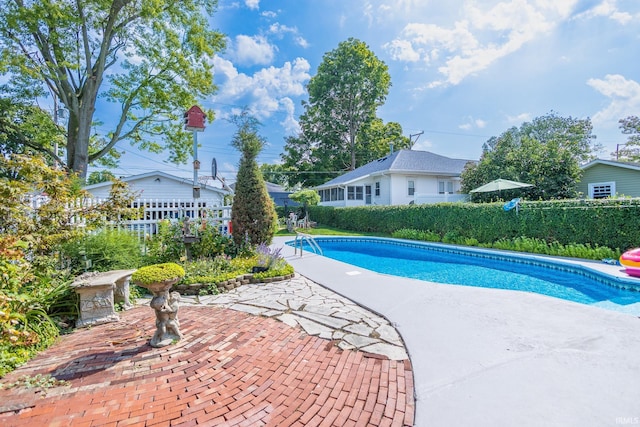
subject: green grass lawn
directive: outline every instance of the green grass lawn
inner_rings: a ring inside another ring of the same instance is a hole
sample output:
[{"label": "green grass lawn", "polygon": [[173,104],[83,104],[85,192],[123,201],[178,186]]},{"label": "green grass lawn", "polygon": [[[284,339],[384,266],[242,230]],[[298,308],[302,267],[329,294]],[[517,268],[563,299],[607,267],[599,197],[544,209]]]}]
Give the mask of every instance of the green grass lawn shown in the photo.
[{"label": "green grass lawn", "polygon": [[[368,236],[389,237],[389,235],[383,235],[379,233],[369,233],[357,232],[346,230],[339,229],[331,227],[326,227],[321,225],[311,228],[299,228],[295,229],[299,232],[312,235],[325,235],[348,236]],[[288,232],[286,228],[282,228],[276,232],[275,236],[295,236],[295,233]]]}]

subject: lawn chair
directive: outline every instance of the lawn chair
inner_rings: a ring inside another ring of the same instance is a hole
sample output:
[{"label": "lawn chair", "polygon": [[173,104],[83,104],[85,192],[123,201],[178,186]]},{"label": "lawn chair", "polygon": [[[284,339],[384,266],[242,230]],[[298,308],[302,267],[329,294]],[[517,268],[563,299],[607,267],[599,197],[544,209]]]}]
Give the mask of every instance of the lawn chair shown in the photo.
[{"label": "lawn chair", "polygon": [[297,216],[294,212],[290,212],[289,216],[286,221],[287,229],[289,232],[293,232],[295,227],[296,227],[298,220],[297,221]]}]

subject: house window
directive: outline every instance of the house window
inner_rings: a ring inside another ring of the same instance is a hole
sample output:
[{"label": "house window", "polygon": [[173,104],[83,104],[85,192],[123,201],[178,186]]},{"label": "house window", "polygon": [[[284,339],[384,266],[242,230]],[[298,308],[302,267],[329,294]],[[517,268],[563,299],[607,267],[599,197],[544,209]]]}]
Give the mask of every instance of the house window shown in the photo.
[{"label": "house window", "polygon": [[609,197],[615,195],[615,182],[606,182],[604,183],[597,183],[589,184],[589,197],[596,199]]},{"label": "house window", "polygon": [[363,187],[361,186],[348,186],[347,189],[347,199],[350,200],[363,200]]},{"label": "house window", "polygon": [[415,193],[415,181],[411,180],[409,180],[408,183],[408,194],[409,196],[413,196]]},{"label": "house window", "polygon": [[336,201],[337,199],[337,188],[331,188],[331,193],[330,195],[331,201]]},{"label": "house window", "polygon": [[454,186],[452,181],[439,181],[438,184],[438,190],[439,194],[453,194],[453,190]]},{"label": "house window", "polygon": [[338,188],[338,200],[339,200],[343,201],[345,197],[345,192],[344,188]]},{"label": "house window", "polygon": [[379,182],[375,182],[375,196],[380,196],[380,182],[378,181]]}]

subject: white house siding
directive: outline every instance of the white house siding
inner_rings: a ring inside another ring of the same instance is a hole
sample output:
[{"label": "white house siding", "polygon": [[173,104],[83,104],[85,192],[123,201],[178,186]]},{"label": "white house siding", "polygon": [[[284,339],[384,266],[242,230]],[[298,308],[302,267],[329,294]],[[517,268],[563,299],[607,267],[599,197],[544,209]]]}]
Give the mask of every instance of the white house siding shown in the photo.
[{"label": "white house siding", "polygon": [[[457,198],[446,197],[452,195],[439,194],[439,182],[442,181],[446,182],[451,181],[453,185],[453,192],[454,194],[460,191],[460,181],[459,177],[439,176],[411,175],[393,175],[391,179],[392,180],[391,193],[391,205],[402,205],[411,203],[416,201],[416,196],[421,196],[423,200],[430,199],[434,202],[447,200],[452,201]],[[408,181],[414,181],[414,195],[408,195]],[[447,190],[445,184],[445,191]]]},{"label": "white house siding", "polygon": [[[391,177],[388,175],[381,175],[373,178],[372,189],[373,187],[373,200],[372,204],[377,205],[391,205]],[[375,196],[375,182],[380,182],[380,196]]]},{"label": "white house siding", "polygon": [[[344,186],[345,190],[345,198],[344,202],[340,201],[337,205],[326,204],[330,206],[349,206],[347,207],[355,206],[378,205],[388,205],[390,200],[390,177],[387,175],[378,175],[376,176],[370,176],[350,183]],[[348,200],[348,188],[349,186],[362,187],[362,192],[363,196],[362,200]],[[367,205],[366,194],[366,186],[371,186],[371,202]],[[375,196],[375,188],[376,182],[380,182],[380,196]]]},{"label": "white house siding", "polygon": [[[129,182],[129,187],[132,192],[136,193],[138,198],[151,199],[174,199],[189,200],[193,199],[193,192],[192,181],[185,179],[184,183],[163,177],[147,177],[135,181]],[[200,198],[205,199],[209,201],[214,200],[220,207],[223,203],[223,195],[218,191],[206,188],[201,188]],[[111,184],[95,188],[86,189],[96,198],[105,198],[109,196]]]}]

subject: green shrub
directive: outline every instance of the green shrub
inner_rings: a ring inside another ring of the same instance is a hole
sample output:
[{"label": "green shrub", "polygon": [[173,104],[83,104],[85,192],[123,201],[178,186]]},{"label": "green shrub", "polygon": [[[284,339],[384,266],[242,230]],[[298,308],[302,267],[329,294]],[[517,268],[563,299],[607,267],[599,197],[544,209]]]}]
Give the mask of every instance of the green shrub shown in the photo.
[{"label": "green shrub", "polygon": [[427,241],[434,242],[441,242],[441,237],[439,234],[428,231],[417,230],[415,229],[403,228],[393,232],[391,237],[415,240]]},{"label": "green shrub", "polygon": [[86,270],[88,266],[84,261],[88,260],[92,262],[89,270],[101,272],[113,270],[137,268],[141,264],[142,250],[139,239],[135,234],[128,231],[113,229],[104,229],[95,234],[88,234],[62,245],[61,251],[63,256],[68,259],[68,264],[75,274]]},{"label": "green shrub", "polygon": [[285,263],[274,268],[268,270],[264,272],[256,273],[253,274],[253,277],[257,279],[262,279],[274,277],[287,276],[294,273],[293,267],[289,264],[285,262]]},{"label": "green shrub", "polygon": [[205,257],[209,258],[213,258],[219,255],[234,253],[234,244],[231,237],[221,235],[218,228],[207,223],[204,223],[204,226],[201,226],[198,235],[200,239],[199,241],[192,244],[191,251],[193,258],[201,258]]},{"label": "green shrub", "polygon": [[[184,221],[175,221],[163,220],[158,225],[158,234],[146,240],[146,254],[143,264],[153,264],[167,262],[175,262],[186,259],[186,248],[183,238],[183,229]],[[221,235],[217,227],[205,221],[191,221],[190,226],[190,233],[197,236],[199,240],[191,244],[191,254],[194,259],[213,258],[219,255],[234,255],[240,252],[230,237]]]},{"label": "green shrub", "polygon": [[325,226],[358,232],[374,232],[385,236],[404,229],[427,230],[440,236],[448,235],[446,240],[459,243],[469,239],[476,239],[479,245],[486,245],[504,239],[509,240],[522,236],[550,243],[555,242],[564,245],[583,244],[593,248],[607,247],[615,252],[624,251],[640,245],[640,199],[565,200],[555,201],[521,201],[519,210],[504,211],[502,203],[448,203],[395,206],[372,206],[341,208],[314,206],[308,208],[311,216]]},{"label": "green shrub", "polygon": [[[184,263],[185,275],[179,284],[210,283],[216,283],[246,272],[233,266],[227,256],[219,256],[212,259],[203,259]],[[227,277],[222,280],[221,277]]]},{"label": "green shrub", "polygon": [[22,250],[23,246],[13,237],[0,238],[0,377],[26,362],[38,352],[48,347],[59,335],[61,329],[70,327],[77,316],[76,296],[69,286],[70,281],[67,272],[54,268],[54,259],[47,257],[36,257],[31,260],[27,258]]},{"label": "green shrub", "polygon": [[145,243],[146,249],[146,253],[143,261],[143,265],[149,265],[168,262],[176,262],[182,259],[185,255],[185,247],[182,238],[182,230],[181,225],[177,222],[172,223],[170,220],[162,220],[157,225],[158,229],[157,234],[146,239]]},{"label": "green shrub", "polygon": [[183,267],[175,263],[170,262],[168,263],[156,264],[143,267],[134,272],[131,278],[131,282],[143,286],[148,284],[172,280],[181,279],[185,276],[185,271]]}]

